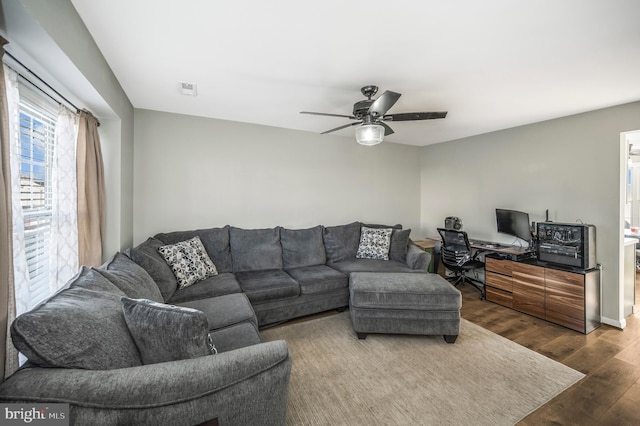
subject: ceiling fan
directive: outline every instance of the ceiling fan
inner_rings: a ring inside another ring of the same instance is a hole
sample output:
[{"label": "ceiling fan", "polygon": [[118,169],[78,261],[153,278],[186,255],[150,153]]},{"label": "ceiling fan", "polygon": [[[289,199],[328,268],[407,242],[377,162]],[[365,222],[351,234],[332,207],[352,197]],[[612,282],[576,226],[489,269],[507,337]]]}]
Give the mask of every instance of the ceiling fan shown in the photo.
[{"label": "ceiling fan", "polygon": [[401,94],[391,91],[386,91],[376,99],[371,99],[378,92],[378,87],[374,85],[368,85],[361,88],[361,93],[368,98],[355,103],[353,109],[352,115],[345,115],[326,113],[303,111],[299,113],[344,118],[357,121],[331,129],[321,133],[326,134],[346,128],[359,125],[356,131],[356,139],[358,143],[365,145],[375,145],[381,142],[385,136],[390,135],[394,133],[390,126],[385,123],[385,121],[407,121],[424,120],[445,118],[448,112],[416,112],[393,114],[386,114],[400,98]]}]

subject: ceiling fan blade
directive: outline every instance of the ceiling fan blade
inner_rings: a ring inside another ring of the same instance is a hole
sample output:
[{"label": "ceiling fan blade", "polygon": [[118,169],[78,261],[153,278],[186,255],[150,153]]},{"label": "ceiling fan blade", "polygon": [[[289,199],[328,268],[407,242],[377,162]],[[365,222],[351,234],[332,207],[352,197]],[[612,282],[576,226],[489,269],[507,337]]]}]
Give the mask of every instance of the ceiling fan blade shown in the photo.
[{"label": "ceiling fan blade", "polygon": [[418,120],[439,119],[447,117],[447,112],[445,111],[443,112],[422,112],[404,113],[384,115],[381,119],[388,121],[409,121]]},{"label": "ceiling fan blade", "polygon": [[394,132],[392,128],[386,124],[382,122],[377,123],[381,125],[385,128],[385,136],[387,136],[393,134]]},{"label": "ceiling fan blade", "polygon": [[369,109],[370,114],[378,117],[383,116],[397,101],[400,98],[401,94],[395,92],[389,91],[385,91],[382,95],[377,98],[372,104]]},{"label": "ceiling fan blade", "polygon": [[358,122],[351,123],[335,128],[321,133],[321,134],[325,134],[340,130],[345,128],[361,124],[362,123],[358,121]]},{"label": "ceiling fan blade", "polygon": [[341,118],[356,119],[354,116],[343,115],[326,113],[312,112],[304,111],[299,112],[302,114],[307,114],[324,116],[337,117]]}]

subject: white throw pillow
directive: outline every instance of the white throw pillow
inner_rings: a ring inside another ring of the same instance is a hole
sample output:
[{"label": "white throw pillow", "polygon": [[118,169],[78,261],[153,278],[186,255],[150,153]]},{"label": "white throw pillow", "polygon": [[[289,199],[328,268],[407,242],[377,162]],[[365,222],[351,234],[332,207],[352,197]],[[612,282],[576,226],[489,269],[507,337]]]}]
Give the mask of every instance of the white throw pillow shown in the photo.
[{"label": "white throw pillow", "polygon": [[356,258],[365,259],[389,260],[389,255],[390,243],[392,232],[392,228],[374,228],[362,227],[359,246],[356,254]]},{"label": "white throw pillow", "polygon": [[192,238],[192,239],[169,245],[165,245],[158,248],[158,250],[172,270],[178,282],[179,288],[185,288],[201,280],[218,274],[217,269],[209,257],[199,237]]}]

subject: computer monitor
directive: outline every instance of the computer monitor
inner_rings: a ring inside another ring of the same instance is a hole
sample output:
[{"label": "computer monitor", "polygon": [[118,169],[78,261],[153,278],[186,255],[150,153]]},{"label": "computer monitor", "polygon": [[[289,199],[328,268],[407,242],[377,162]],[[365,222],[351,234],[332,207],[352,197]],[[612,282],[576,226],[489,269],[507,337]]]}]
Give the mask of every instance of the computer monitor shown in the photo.
[{"label": "computer monitor", "polygon": [[497,230],[498,232],[514,236],[528,242],[532,239],[532,237],[528,213],[513,210],[503,209],[496,209]]}]

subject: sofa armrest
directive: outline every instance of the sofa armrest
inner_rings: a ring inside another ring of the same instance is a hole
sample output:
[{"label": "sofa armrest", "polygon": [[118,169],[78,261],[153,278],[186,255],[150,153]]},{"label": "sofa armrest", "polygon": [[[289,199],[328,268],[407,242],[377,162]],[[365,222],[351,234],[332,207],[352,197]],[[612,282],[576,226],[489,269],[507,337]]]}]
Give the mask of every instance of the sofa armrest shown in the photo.
[{"label": "sofa armrest", "polygon": [[69,403],[71,424],[104,425],[123,424],[151,424],[192,425],[216,418],[221,425],[241,424],[246,425],[284,424],[291,364],[291,358],[285,341],[280,340],[251,346],[211,356],[112,370],[89,370],[29,367],[18,371],[0,385],[0,402],[36,402]]},{"label": "sofa armrest", "polygon": [[410,240],[407,255],[407,264],[411,269],[418,270],[423,270],[427,273],[431,258],[431,254],[423,250]]}]

